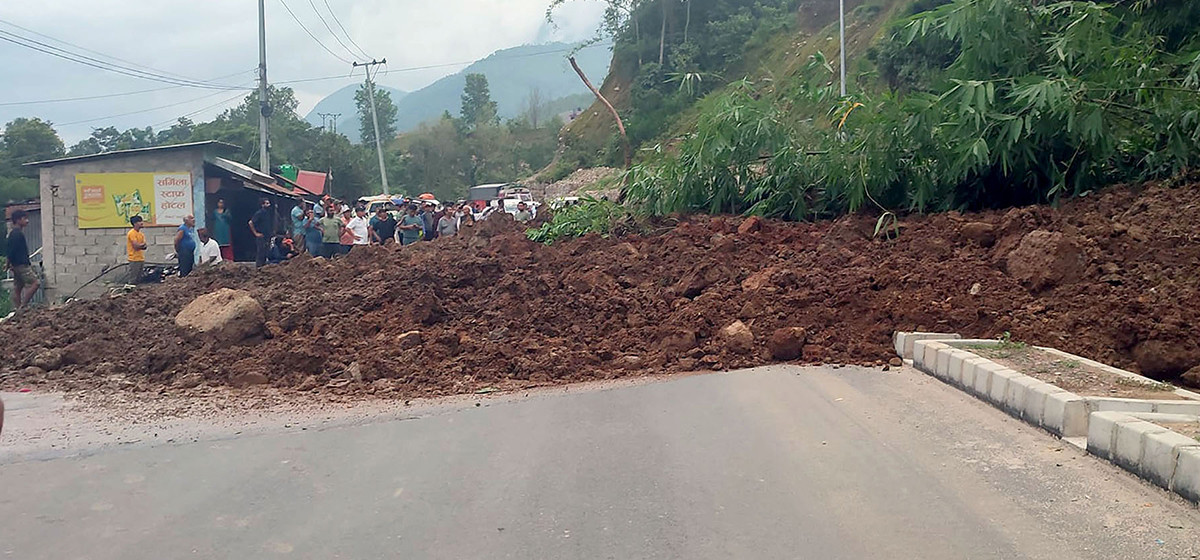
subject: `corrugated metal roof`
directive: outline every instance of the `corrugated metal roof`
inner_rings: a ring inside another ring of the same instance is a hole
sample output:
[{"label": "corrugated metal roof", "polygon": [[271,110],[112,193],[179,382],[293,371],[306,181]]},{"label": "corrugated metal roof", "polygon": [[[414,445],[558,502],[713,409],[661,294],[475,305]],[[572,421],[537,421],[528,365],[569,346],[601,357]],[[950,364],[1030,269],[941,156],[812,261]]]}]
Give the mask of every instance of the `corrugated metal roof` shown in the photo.
[{"label": "corrugated metal roof", "polygon": [[51,166],[63,163],[70,163],[89,160],[135,155],[152,152],[202,148],[218,148],[223,151],[232,151],[240,149],[238,146],[220,141],[204,141],[125,150],[120,150],[80,156],[73,156],[35,162],[26,163],[25,166],[42,167]]}]

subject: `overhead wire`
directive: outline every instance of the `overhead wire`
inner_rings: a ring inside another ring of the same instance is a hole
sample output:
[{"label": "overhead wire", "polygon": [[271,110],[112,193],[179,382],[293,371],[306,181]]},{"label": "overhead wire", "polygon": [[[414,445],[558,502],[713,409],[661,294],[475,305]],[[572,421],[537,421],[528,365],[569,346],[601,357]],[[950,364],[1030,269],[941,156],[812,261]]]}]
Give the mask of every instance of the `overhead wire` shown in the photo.
[{"label": "overhead wire", "polygon": [[314,1],[312,0],[308,0],[308,2],[313,11],[324,26],[342,48],[353,58],[357,60],[360,57],[346,45],[338,36],[318,9]]},{"label": "overhead wire", "polygon": [[363,55],[364,59],[374,59],[374,57],[370,56],[362,47],[355,42],[353,38],[342,24],[331,7],[328,0],[323,0],[325,5],[333,19],[346,37],[359,51]]},{"label": "overhead wire", "polygon": [[[107,94],[44,100],[34,100],[7,102],[0,102],[0,107],[62,103],[69,102],[93,100],[137,95],[147,93],[166,91],[180,88],[186,86],[168,86],[164,87]],[[240,71],[236,73],[214,78],[211,81],[221,80],[237,76],[249,72],[257,72],[257,68],[246,71]]]},{"label": "overhead wire", "polygon": [[149,71],[154,73],[163,74],[184,80],[199,82],[208,82],[212,80],[196,80],[180,74],[158,69],[132,61],[104,53],[51,36],[6,20],[0,19],[0,23],[4,24],[58,43],[72,47],[89,53],[120,62]]},{"label": "overhead wire", "polygon": [[340,56],[330,49],[323,43],[305,26],[288,5],[285,0],[279,0],[279,1],[294,20],[308,36],[330,55],[346,64],[352,64],[353,62]]},{"label": "overhead wire", "polygon": [[[177,106],[184,105],[219,95],[227,91],[218,91],[201,97],[150,108],[112,115],[87,119],[65,123],[58,124],[63,127],[100,121],[126,116],[147,113]],[[241,92],[234,98],[241,97],[247,94],[251,89],[252,84],[247,83],[243,86]]]},{"label": "overhead wire", "polygon": [[228,86],[183,80],[129,68],[69,51],[58,47],[6,31],[0,29],[0,40],[4,41],[66,60],[105,71],[121,74],[142,79],[175,85],[206,89],[217,89],[224,90],[235,89]]}]

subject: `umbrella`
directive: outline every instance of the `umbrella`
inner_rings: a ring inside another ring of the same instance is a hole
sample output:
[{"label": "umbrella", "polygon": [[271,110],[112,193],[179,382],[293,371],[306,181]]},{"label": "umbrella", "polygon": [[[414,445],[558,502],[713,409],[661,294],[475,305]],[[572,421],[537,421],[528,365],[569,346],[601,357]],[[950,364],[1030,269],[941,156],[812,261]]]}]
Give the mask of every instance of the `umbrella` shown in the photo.
[{"label": "umbrella", "polygon": [[431,193],[426,193],[419,195],[418,199],[425,200],[436,200],[436,196]]}]

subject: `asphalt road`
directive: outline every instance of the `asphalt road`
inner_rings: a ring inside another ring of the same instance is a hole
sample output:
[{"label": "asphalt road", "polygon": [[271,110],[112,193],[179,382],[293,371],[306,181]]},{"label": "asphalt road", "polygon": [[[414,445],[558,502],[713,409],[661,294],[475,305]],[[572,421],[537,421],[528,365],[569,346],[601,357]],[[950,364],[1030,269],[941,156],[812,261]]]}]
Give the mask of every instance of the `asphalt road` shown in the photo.
[{"label": "asphalt road", "polygon": [[81,456],[34,460],[16,458],[0,466],[0,558],[38,559],[291,558],[765,559],[1194,558],[1200,551],[1200,515],[1194,507],[915,371],[773,367],[743,372],[686,377],[661,382],[444,408],[418,416],[299,432],[286,431],[184,444],[96,450]]}]

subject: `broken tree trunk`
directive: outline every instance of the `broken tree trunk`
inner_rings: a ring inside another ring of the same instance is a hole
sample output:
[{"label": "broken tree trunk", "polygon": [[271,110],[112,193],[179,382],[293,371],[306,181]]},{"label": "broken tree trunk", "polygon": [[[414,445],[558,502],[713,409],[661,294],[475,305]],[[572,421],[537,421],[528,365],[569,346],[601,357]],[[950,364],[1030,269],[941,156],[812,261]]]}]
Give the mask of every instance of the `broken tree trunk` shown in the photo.
[{"label": "broken tree trunk", "polygon": [[573,55],[568,60],[585,85],[608,110],[615,119],[622,140],[624,155],[625,170],[629,170],[632,164],[631,147],[623,122],[616,109],[588,79],[582,70],[578,65]]}]

